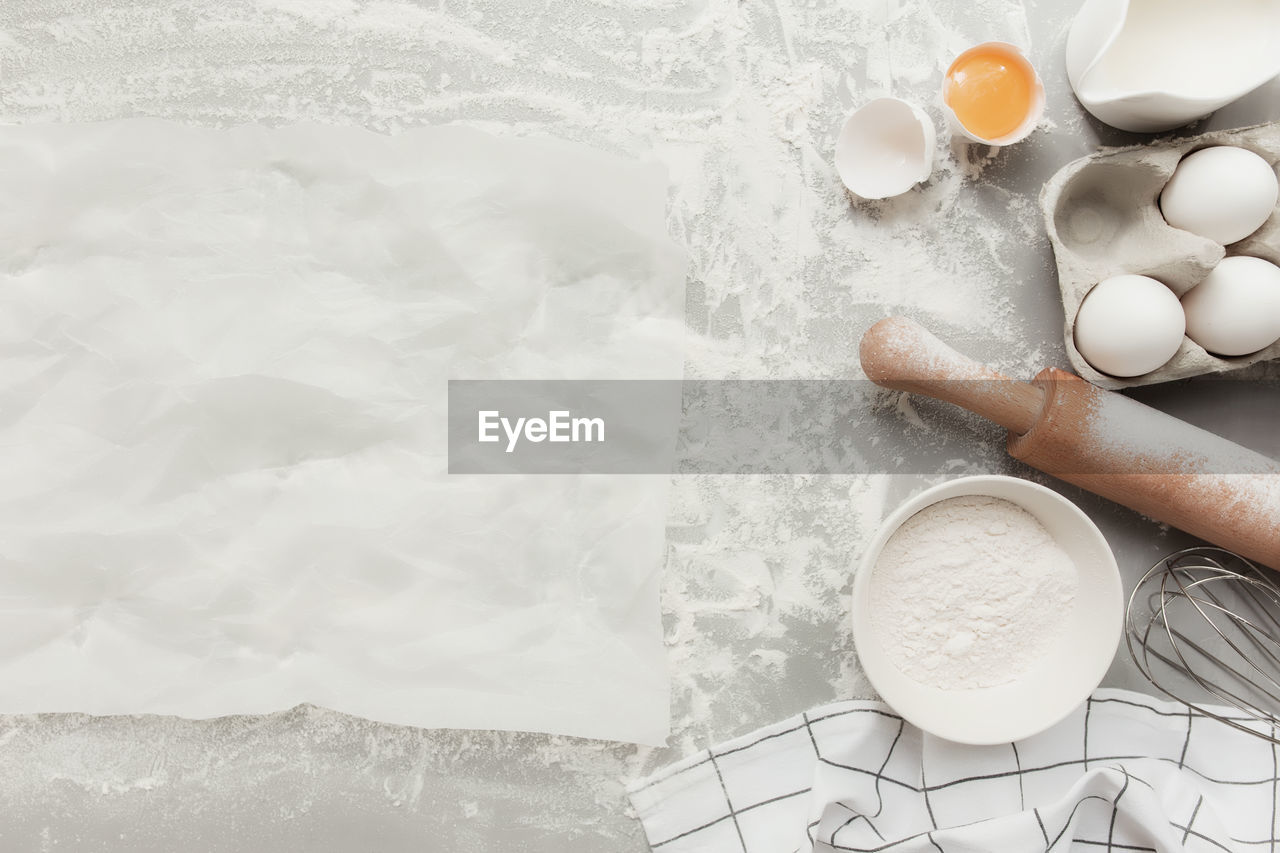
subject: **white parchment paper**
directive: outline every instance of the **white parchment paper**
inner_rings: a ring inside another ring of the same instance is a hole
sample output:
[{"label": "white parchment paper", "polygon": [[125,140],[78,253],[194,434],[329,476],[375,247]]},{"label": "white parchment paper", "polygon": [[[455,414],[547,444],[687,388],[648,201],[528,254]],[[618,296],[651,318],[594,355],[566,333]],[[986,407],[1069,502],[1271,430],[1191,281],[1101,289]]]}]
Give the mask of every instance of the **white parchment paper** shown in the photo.
[{"label": "white parchment paper", "polygon": [[392,137],[337,127],[200,129],[151,119],[96,124],[9,126],[0,137],[0,712],[168,713],[194,717],[267,712],[307,701],[382,721],[419,726],[520,729],[659,744],[668,732],[668,690],[657,601],[668,480],[655,477],[459,477],[446,474],[446,380],[450,378],[663,378],[680,376],[684,259],[665,234],[663,170],[561,143],[498,138],[455,126],[416,130]]}]

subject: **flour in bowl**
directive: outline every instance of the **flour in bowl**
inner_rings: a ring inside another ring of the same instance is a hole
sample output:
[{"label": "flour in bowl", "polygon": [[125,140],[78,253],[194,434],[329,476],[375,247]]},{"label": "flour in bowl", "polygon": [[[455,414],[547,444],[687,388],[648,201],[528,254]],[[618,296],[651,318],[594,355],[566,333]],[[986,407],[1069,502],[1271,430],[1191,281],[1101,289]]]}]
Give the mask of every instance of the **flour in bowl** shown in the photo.
[{"label": "flour in bowl", "polygon": [[894,666],[915,681],[945,689],[984,688],[1009,682],[1031,669],[1059,637],[1075,597],[1079,579],[1073,561],[1035,517],[1011,501],[985,496],[964,496],[940,501],[911,516],[887,541],[874,567],[870,588],[873,628]]}]

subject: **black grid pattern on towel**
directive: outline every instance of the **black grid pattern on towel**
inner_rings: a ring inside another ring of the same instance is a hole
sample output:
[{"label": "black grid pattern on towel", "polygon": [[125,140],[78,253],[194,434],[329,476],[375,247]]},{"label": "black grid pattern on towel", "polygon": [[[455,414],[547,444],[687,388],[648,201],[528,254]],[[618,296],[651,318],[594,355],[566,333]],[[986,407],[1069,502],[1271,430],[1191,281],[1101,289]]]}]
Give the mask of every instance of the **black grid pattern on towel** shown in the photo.
[{"label": "black grid pattern on towel", "polygon": [[[1236,779],[1206,773],[1185,764],[1195,731],[1212,732],[1215,722],[1196,713],[1123,691],[1100,691],[1084,708],[1079,757],[1027,765],[1016,743],[1009,750],[1010,766],[982,773],[932,781],[926,780],[921,763],[912,764],[914,775],[892,775],[887,771],[910,724],[877,702],[845,702],[812,712],[713,750],[705,751],[633,787],[631,794],[643,819],[646,810],[641,801],[657,802],[668,787],[676,798],[684,784],[680,777],[710,766],[724,805],[695,824],[669,836],[648,839],[655,853],[688,849],[742,853],[772,853],[753,841],[751,833],[743,829],[742,817],[769,812],[768,820],[795,820],[798,802],[813,789],[796,785],[744,803],[732,797],[720,764],[724,759],[769,749],[778,740],[802,731],[812,748],[814,763],[871,779],[877,808],[864,812],[840,802],[831,804],[847,813],[834,830],[818,838],[819,819],[807,822],[807,836],[816,851],[847,853],[890,853],[924,837],[938,853],[947,853],[931,800],[939,792],[1010,777],[1017,781],[1017,797],[1026,809],[1026,781],[1038,774],[1069,768],[1109,767],[1123,773],[1124,782],[1111,797],[1091,795],[1080,798],[1067,819],[1050,826],[1040,808],[1032,809],[1046,853],[1095,848],[1110,851],[1151,851],[1155,848],[1117,839],[1118,804],[1133,784],[1151,788],[1150,783],[1125,768],[1123,762],[1139,760],[1165,762],[1216,786],[1270,787],[1272,809],[1266,835],[1253,838],[1230,838],[1231,848],[1195,828],[1203,797],[1184,816],[1169,822],[1187,850],[1239,849],[1275,853],[1280,842],[1280,749],[1258,741],[1257,750],[1271,750],[1270,775]],[[1162,717],[1185,717],[1187,721],[1178,757],[1091,751],[1089,729],[1097,707],[1110,705],[1126,706]],[[855,762],[836,760],[824,746],[818,724],[867,714],[897,723],[885,730],[884,742],[870,741]],[[921,796],[932,828],[904,838],[888,839],[876,824],[884,809],[883,785]],[[1072,830],[1077,811],[1086,807],[1107,809],[1104,837],[1081,837]],[[841,832],[860,823],[881,840],[876,846],[842,845]],[[733,831],[717,836],[713,846],[706,846],[711,832],[728,825]],[[808,848],[793,848],[775,853],[808,853]],[[1235,721],[1254,722],[1250,717],[1234,716]]]}]

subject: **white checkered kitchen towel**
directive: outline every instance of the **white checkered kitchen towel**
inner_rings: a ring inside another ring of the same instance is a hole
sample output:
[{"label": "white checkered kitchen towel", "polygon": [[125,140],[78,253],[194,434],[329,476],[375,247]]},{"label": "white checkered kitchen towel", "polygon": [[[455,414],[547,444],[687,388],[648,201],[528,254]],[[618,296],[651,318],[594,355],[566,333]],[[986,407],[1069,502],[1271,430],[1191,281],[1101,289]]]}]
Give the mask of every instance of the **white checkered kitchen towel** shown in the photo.
[{"label": "white checkered kitchen towel", "polygon": [[1126,691],[1101,689],[1083,707],[1043,734],[1012,744],[982,747],[957,745],[922,733],[878,702],[854,701],[828,705],[693,756],[632,787],[631,797],[654,853],[775,853],[844,851],[910,853],[1045,853],[1049,851],[1277,851],[1278,753],[1272,744],[1172,703]]}]

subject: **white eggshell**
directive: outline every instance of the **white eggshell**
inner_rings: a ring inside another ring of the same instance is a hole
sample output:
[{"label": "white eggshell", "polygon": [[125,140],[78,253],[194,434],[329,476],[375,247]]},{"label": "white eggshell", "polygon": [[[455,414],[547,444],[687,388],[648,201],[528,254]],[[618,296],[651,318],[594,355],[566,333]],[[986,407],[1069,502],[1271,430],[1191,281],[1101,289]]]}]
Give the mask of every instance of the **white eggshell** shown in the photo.
[{"label": "white eggshell", "polygon": [[1091,289],[1082,303],[1074,323],[1074,342],[1081,355],[1097,370],[1118,377],[1134,377],[1154,370],[1172,358],[1182,344],[1186,325],[1182,306],[1175,294],[1161,282],[1142,275],[1120,275],[1104,280]]},{"label": "white eggshell", "polygon": [[1273,168],[1262,157],[1246,149],[1230,146],[1216,146],[1195,151],[1183,159],[1162,191],[1159,204],[1166,220],[1172,226],[1224,244],[1234,243],[1252,234],[1270,217],[1280,196],[1280,183]]},{"label": "white eggshell", "polygon": [[916,184],[927,179],[932,172],[936,132],[933,122],[922,110],[910,103],[896,98],[882,97],[869,102],[852,113],[845,122],[836,141],[835,164],[840,179],[851,192],[866,199],[882,199],[904,193]]},{"label": "white eggshell", "polygon": [[1246,355],[1265,348],[1280,339],[1280,267],[1260,258],[1241,256],[1224,258],[1206,278],[1183,296],[1182,302],[1186,317],[1187,335],[1207,351],[1222,356]]}]

